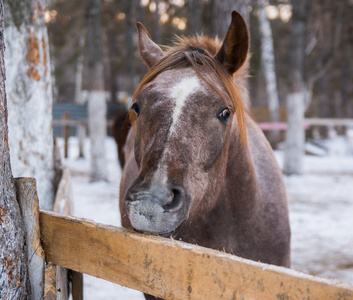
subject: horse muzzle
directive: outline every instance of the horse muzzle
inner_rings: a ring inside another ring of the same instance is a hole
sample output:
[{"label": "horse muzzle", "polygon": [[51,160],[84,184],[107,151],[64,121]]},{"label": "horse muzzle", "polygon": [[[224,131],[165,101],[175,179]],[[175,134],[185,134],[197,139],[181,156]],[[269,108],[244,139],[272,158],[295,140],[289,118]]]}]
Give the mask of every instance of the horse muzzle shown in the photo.
[{"label": "horse muzzle", "polygon": [[130,187],[124,198],[124,203],[127,210],[129,219],[134,229],[139,231],[148,232],[154,234],[164,235],[174,231],[187,217],[187,210],[185,191],[179,187],[174,187],[170,188],[162,185],[152,185],[145,187],[143,183],[139,183],[137,182]]}]

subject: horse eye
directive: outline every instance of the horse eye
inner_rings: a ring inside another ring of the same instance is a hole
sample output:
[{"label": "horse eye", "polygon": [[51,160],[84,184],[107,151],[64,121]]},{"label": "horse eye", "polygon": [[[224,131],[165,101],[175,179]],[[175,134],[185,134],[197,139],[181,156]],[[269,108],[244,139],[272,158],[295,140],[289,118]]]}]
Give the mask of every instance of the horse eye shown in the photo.
[{"label": "horse eye", "polygon": [[137,117],[138,116],[140,115],[140,109],[139,105],[135,102],[136,103],[133,103],[131,107],[134,111]]},{"label": "horse eye", "polygon": [[219,113],[218,118],[221,122],[226,122],[229,118],[231,114],[228,108],[225,109]]}]

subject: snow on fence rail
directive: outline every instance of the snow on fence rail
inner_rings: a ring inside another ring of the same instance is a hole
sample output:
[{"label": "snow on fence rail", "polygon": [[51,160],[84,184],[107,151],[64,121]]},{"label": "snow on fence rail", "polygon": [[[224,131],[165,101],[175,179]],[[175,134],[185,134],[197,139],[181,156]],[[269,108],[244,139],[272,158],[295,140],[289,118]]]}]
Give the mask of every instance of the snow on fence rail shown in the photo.
[{"label": "snow on fence rail", "polygon": [[[31,182],[20,194],[20,203],[33,202],[35,209],[30,205],[20,207],[31,212],[28,220],[35,225],[26,229],[33,230],[35,234],[26,234],[34,237],[34,241],[27,241],[27,246],[36,245],[36,250],[40,260],[38,270],[43,274],[43,250],[47,266],[46,270],[44,299],[68,299],[67,282],[67,272],[71,272],[73,300],[82,299],[82,273],[97,277],[167,299],[319,299],[353,299],[353,285],[332,280],[307,275],[293,270],[243,259],[226,253],[156,236],[141,234],[122,228],[100,224],[79,218],[67,216],[70,205],[70,175],[68,170],[64,171],[59,185],[55,207],[56,212],[38,210],[35,183]],[[37,244],[40,230],[41,248]],[[43,289],[44,283],[35,283]],[[28,218],[26,213],[22,212],[23,218]],[[21,179],[22,185],[28,179]]]}]

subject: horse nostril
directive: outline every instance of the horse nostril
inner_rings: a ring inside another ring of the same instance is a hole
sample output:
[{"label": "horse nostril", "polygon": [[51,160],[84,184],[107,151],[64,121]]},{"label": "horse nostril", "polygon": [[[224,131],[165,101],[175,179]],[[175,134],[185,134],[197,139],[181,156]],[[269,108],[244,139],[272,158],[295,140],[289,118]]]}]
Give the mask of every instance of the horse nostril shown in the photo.
[{"label": "horse nostril", "polygon": [[163,206],[163,210],[164,208],[165,212],[167,212],[175,210],[177,210],[181,207],[182,201],[182,193],[180,190],[176,189],[172,189],[173,194],[173,198],[171,202]]}]

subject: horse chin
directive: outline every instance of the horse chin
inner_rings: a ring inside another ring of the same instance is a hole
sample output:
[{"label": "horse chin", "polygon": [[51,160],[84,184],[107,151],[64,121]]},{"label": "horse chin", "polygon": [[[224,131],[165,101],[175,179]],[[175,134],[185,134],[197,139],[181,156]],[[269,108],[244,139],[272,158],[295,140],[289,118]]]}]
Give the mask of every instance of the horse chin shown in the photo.
[{"label": "horse chin", "polygon": [[144,201],[135,201],[128,204],[128,214],[132,227],[137,231],[146,233],[151,234],[158,235],[169,238],[179,225],[185,220],[187,216],[182,212],[176,213],[178,212],[168,213],[159,205],[151,202],[147,203]]}]

